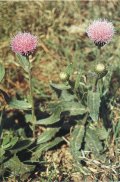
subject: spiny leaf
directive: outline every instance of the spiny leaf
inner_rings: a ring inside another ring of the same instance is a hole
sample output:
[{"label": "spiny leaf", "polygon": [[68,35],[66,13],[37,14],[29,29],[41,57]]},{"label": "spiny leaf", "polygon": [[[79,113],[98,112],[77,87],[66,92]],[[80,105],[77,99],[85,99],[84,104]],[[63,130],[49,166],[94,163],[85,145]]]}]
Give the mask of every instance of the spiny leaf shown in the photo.
[{"label": "spiny leaf", "polygon": [[52,83],[50,84],[51,86],[52,87],[59,90],[65,90],[70,89],[70,86],[65,84],[58,84]]},{"label": "spiny leaf", "polygon": [[8,136],[4,136],[3,139],[2,144],[3,146],[7,145],[10,141],[10,137],[7,135]]},{"label": "spiny leaf", "polygon": [[5,153],[5,150],[2,148],[0,148],[0,158],[2,158]]},{"label": "spiny leaf", "polygon": [[98,131],[94,128],[88,128],[86,132],[86,136],[85,139],[86,143],[85,148],[86,151],[90,151],[96,156],[98,156],[102,150],[103,149],[101,141],[100,142],[97,132]]},{"label": "spiny leaf", "polygon": [[93,121],[97,121],[98,119],[99,114],[100,102],[101,101],[100,98],[100,94],[101,93],[97,92],[90,91],[88,92],[87,103],[90,113],[90,115]]},{"label": "spiny leaf", "polygon": [[63,90],[61,94],[61,100],[69,102],[70,101],[75,101],[73,100],[77,97],[76,96],[71,94],[71,92],[70,94],[68,90]]},{"label": "spiny leaf", "polygon": [[10,148],[11,152],[17,152],[28,148],[33,142],[34,141],[26,139],[24,140],[18,141],[11,149]]},{"label": "spiny leaf", "polygon": [[52,139],[55,135],[60,129],[60,127],[58,128],[47,128],[46,131],[45,131],[39,136],[37,140],[37,144],[41,144],[46,142]]},{"label": "spiny leaf", "polygon": [[[4,167],[6,168],[10,168],[12,172],[15,176],[18,176],[22,178],[22,175],[27,174],[27,172],[29,176],[30,172],[30,171],[34,170],[35,167],[32,165],[27,165],[21,162],[20,161],[18,157],[16,156],[15,156],[9,160],[8,161],[4,163]],[[28,179],[28,176],[27,177]]]},{"label": "spiny leaf", "polygon": [[70,143],[70,150],[73,157],[77,165],[76,167],[80,170],[80,172],[84,174],[85,175],[87,175],[88,171],[88,169],[84,167],[84,169],[82,166],[80,162],[81,158],[81,153],[80,148],[81,150],[84,135],[85,131],[85,129],[83,125],[78,125],[74,130],[71,137],[72,137]]},{"label": "spiny leaf", "polygon": [[83,139],[85,129],[84,126],[80,125],[82,126],[78,125],[74,130],[72,134],[72,138],[70,144],[70,148],[72,153],[75,158],[79,156],[76,155],[78,155],[78,152],[80,156],[80,152],[79,153],[80,150]]},{"label": "spiny leaf", "polygon": [[62,113],[63,112],[67,111],[70,112],[71,117],[72,116],[81,115],[87,112],[87,109],[79,103],[77,102],[72,101],[70,102],[61,102]]},{"label": "spiny leaf", "polygon": [[43,119],[39,120],[35,123],[38,124],[44,125],[53,124],[59,121],[60,119],[60,117],[61,113],[66,112],[68,111],[71,116],[81,115],[87,112],[87,109],[85,107],[78,103],[73,101],[74,102],[63,102],[65,101],[58,103],[56,108],[55,109],[53,114],[49,117],[45,119]]},{"label": "spiny leaf", "polygon": [[5,137],[5,141],[3,138],[3,143],[2,143],[4,150],[7,150],[11,148],[17,143],[18,139],[18,137],[15,137],[11,139],[10,140],[9,135],[6,139]]},{"label": "spiny leaf", "polygon": [[97,133],[100,140],[104,140],[108,138],[109,133],[110,132],[106,130],[105,127],[100,127],[102,128],[97,128]]},{"label": "spiny leaf", "polygon": [[17,54],[17,55],[19,62],[19,63],[26,72],[29,72],[30,66],[30,64],[26,57],[21,55],[22,54]]},{"label": "spiny leaf", "polygon": [[53,141],[52,141],[45,143],[41,144],[38,146],[33,154],[32,160],[31,161],[37,160],[41,157],[42,153],[52,148],[57,145],[64,140],[60,137],[55,138]]},{"label": "spiny leaf", "polygon": [[60,137],[57,137],[56,139],[52,141],[45,144],[40,145],[40,147],[36,150],[39,150],[40,154],[42,151],[46,151],[51,148],[55,146],[62,141],[64,140]]},{"label": "spiny leaf", "polygon": [[57,107],[54,112],[51,116],[45,119],[38,120],[36,123],[37,124],[46,125],[55,123],[59,121],[60,120],[61,108],[59,107]]},{"label": "spiny leaf", "polygon": [[20,100],[14,99],[9,102],[9,106],[15,109],[27,110],[31,108],[31,104],[23,100]]}]

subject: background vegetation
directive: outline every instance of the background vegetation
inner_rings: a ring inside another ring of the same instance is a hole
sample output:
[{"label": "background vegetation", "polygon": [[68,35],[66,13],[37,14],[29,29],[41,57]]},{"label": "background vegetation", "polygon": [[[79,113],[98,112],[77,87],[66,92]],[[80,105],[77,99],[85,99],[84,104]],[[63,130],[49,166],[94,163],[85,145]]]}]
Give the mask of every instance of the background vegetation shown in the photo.
[{"label": "background vegetation", "polygon": [[[60,83],[59,73],[64,70],[67,65],[72,62],[79,64],[81,69],[88,73],[90,79],[92,80],[91,71],[95,63],[96,52],[96,48],[86,35],[86,29],[92,20],[100,18],[105,18],[112,21],[115,27],[116,31],[115,35],[111,43],[106,46],[102,51],[102,58],[114,72],[111,80],[110,89],[110,95],[115,95],[113,103],[112,97],[109,107],[111,112],[106,112],[106,114],[115,126],[120,122],[120,57],[119,53],[120,45],[120,35],[119,37],[120,29],[120,2],[119,1],[36,1],[14,2],[10,1],[4,2],[0,2],[0,62],[4,63],[6,71],[5,79],[0,87],[10,96],[15,96],[18,98],[24,98],[24,96],[28,91],[27,77],[23,77],[23,71],[17,62],[16,56],[12,52],[10,46],[10,40],[17,32],[22,31],[30,32],[33,34],[38,36],[39,40],[34,62],[33,73],[34,94],[36,110],[36,114],[39,119],[46,118],[48,115],[48,105],[52,104],[58,99],[49,84],[52,80],[55,83]],[[107,154],[108,161],[114,164],[115,168],[110,168],[103,166],[99,162],[96,164],[90,163],[89,166],[91,172],[86,175],[83,171],[76,169],[77,165],[72,156],[69,147],[69,138],[73,127],[68,122],[61,132],[65,132],[67,136],[62,143],[48,151],[42,153],[41,163],[28,175],[27,170],[24,174],[24,166],[20,168],[21,172],[15,171],[18,174],[16,179],[15,175],[9,176],[8,181],[26,181],[24,180],[31,181],[65,181],[63,182],[72,181],[76,182],[81,181],[119,181],[119,175],[120,145],[117,141],[117,145],[113,142],[109,143],[109,150]],[[7,110],[7,118],[14,117],[15,124],[10,123],[9,130],[13,127],[19,128],[27,128],[22,120],[23,113],[15,111],[13,116],[13,110],[8,107]],[[37,127],[36,132],[38,136],[47,128],[44,127]],[[0,99],[1,103],[1,108],[6,103],[1,95]],[[112,140],[117,140],[114,136]],[[27,133],[29,137],[31,133]],[[84,166],[84,161],[82,165]]]}]

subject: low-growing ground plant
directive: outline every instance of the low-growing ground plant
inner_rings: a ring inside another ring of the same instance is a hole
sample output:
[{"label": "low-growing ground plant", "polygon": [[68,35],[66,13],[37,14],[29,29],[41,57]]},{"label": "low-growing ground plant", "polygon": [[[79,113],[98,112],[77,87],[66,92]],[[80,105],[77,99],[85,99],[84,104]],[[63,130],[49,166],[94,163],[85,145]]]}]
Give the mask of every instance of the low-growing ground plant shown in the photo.
[{"label": "low-growing ground plant", "polygon": [[[70,60],[69,51],[65,53],[68,60],[68,65],[59,73],[60,83],[51,82],[50,85],[52,89],[56,94],[57,98],[55,102],[49,104],[44,117],[42,115],[42,108],[40,111],[35,106],[34,89],[32,73],[33,61],[36,56],[36,50],[39,37],[33,35],[27,32],[19,33],[11,39],[11,49],[17,58],[17,63],[23,70],[23,75],[28,82],[29,88],[29,93],[23,94],[22,98],[16,95],[16,98],[8,95],[8,94],[1,86],[0,90],[1,94],[4,99],[4,103],[1,107],[0,124],[0,181],[28,181],[32,180],[47,181],[60,181],[57,177],[57,173],[55,169],[56,176],[52,179],[54,171],[49,174],[49,178],[41,179],[39,174],[43,169],[44,165],[50,162],[44,160],[44,154],[51,149],[55,149],[60,145],[67,144],[72,157],[72,173],[80,173],[83,177],[85,181],[88,175],[94,180],[107,181],[119,181],[119,152],[119,142],[120,120],[113,122],[114,113],[113,108],[117,102],[118,98],[116,94],[119,88],[117,88],[112,93],[112,78],[115,73],[117,68],[114,66],[109,65],[108,60],[103,58],[103,53],[115,34],[115,29],[112,22],[104,19],[97,20],[94,20],[88,27],[86,33],[92,42],[96,49],[95,62],[94,66],[88,70],[84,70],[77,58],[77,53],[81,51],[76,45],[76,53],[74,61]],[[1,85],[5,74],[5,69],[3,63],[0,63],[0,79]],[[68,177],[64,177],[61,181],[73,181]],[[16,112],[22,122],[19,124],[16,116]],[[79,176],[77,181],[80,181]]]}]

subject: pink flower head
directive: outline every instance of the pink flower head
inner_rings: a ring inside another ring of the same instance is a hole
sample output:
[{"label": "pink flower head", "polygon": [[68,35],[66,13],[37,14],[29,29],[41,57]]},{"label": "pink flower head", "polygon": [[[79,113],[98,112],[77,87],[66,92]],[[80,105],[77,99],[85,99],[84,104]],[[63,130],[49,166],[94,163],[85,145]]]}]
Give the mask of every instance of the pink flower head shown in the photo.
[{"label": "pink flower head", "polygon": [[32,35],[33,34],[28,33],[24,32],[26,33],[20,33],[22,32],[18,33],[13,39],[12,37],[11,43],[12,51],[16,53],[22,54],[23,55],[27,55],[33,53],[33,52],[36,48],[37,44],[37,37]]},{"label": "pink flower head", "polygon": [[112,38],[114,34],[114,27],[112,23],[107,21],[108,20],[104,20],[100,19],[98,20],[94,20],[89,26],[87,30],[88,37],[98,46],[102,46],[109,42]]}]

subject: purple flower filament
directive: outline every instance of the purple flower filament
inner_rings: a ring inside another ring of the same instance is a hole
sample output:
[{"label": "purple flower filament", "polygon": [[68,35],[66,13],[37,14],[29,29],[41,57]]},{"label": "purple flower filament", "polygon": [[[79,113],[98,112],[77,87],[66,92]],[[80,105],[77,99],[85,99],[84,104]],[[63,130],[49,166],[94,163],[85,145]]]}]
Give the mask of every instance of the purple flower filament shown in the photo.
[{"label": "purple flower filament", "polygon": [[109,40],[111,40],[113,36],[115,31],[114,32],[114,27],[112,23],[106,20],[98,19],[100,20],[94,20],[89,26],[87,30],[88,37],[95,43],[95,45],[102,47],[103,46],[109,42],[111,41]]},{"label": "purple flower filament", "polygon": [[18,33],[14,38],[13,36],[11,43],[12,51],[19,54],[26,55],[26,56],[33,53],[36,48],[37,44],[37,37],[32,35],[33,34],[28,33],[24,32],[26,33],[20,33],[22,32]]}]

